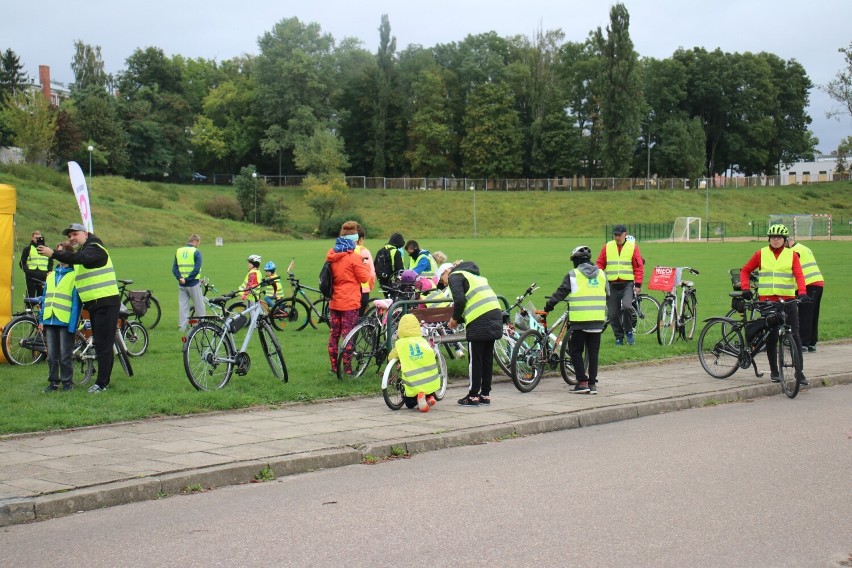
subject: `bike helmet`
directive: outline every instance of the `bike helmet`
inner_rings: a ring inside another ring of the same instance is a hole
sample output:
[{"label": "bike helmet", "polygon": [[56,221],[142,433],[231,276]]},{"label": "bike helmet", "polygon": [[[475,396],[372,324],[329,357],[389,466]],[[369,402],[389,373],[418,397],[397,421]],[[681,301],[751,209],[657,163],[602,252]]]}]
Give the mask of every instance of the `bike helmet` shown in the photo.
[{"label": "bike helmet", "polygon": [[247,261],[250,262],[259,264],[261,261],[261,256],[259,255],[253,254],[248,256]]},{"label": "bike helmet", "polygon": [[273,261],[268,261],[264,266],[264,270],[266,271],[270,271],[274,272],[276,270],[277,266]]},{"label": "bike helmet", "polygon": [[409,269],[402,272],[400,279],[402,283],[413,283],[416,281],[418,274],[413,270]]},{"label": "bike helmet", "polygon": [[787,227],[782,224],[774,224],[769,227],[767,232],[767,236],[781,236],[785,237],[789,236],[789,232]]},{"label": "bike helmet", "polygon": [[591,258],[591,254],[592,254],[591,250],[588,246],[582,245],[573,249],[571,253],[571,259],[582,258]]},{"label": "bike helmet", "polygon": [[626,241],[631,242],[635,242],[636,239],[635,238],[633,235],[629,235],[626,237]]}]

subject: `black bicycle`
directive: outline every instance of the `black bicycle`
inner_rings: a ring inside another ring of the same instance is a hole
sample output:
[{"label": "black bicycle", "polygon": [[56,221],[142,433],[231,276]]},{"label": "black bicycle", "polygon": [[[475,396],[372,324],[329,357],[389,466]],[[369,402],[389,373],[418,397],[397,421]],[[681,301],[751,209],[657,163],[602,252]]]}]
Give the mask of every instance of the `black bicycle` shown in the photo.
[{"label": "black bicycle", "polygon": [[134,280],[117,279],[118,286],[120,297],[120,301],[130,313],[129,319],[141,322],[148,330],[155,328],[161,319],[161,309],[159,301],[153,295],[152,290],[127,290],[127,286],[133,284]]},{"label": "black bicycle", "polygon": [[[784,393],[792,399],[798,394],[801,382],[805,380],[802,370],[802,354],[787,318],[786,305],[800,300],[795,299],[782,302],[760,301],[744,301],[747,307],[740,320],[724,317],[708,318],[698,340],[698,356],[703,369],[713,377],[722,379],[730,377],[740,368],[752,367],[757,378],[764,376],[757,368],[755,356],[767,348],[770,333],[777,330],[777,360],[778,376],[773,378],[778,380]],[[753,307],[761,316],[755,319],[748,319],[747,312]],[[741,298],[742,292],[731,292],[730,297]]]},{"label": "black bicycle", "polygon": [[[283,331],[288,329],[300,331],[310,325],[315,330],[320,323],[330,326],[329,305],[330,299],[323,296],[319,289],[304,285],[293,273],[294,263],[292,259],[287,269],[288,279],[293,292],[289,297],[277,299],[269,311],[269,317],[276,330]],[[305,291],[313,292],[320,295],[319,299],[311,299]]]}]

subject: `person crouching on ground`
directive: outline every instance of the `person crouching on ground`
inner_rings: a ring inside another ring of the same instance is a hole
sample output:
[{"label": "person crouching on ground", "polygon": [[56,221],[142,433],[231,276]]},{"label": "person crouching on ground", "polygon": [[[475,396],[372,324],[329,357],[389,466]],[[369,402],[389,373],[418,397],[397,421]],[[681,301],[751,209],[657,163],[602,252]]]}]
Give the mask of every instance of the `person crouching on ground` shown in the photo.
[{"label": "person crouching on ground", "polygon": [[[62,390],[67,391],[73,388],[72,378],[73,374],[72,357],[75,336],[81,309],[81,303],[75,285],[75,272],[71,266],[58,262],[56,268],[47,274],[38,327],[44,333],[48,356],[49,385],[43,391],[47,393],[59,390],[59,383],[62,382]],[[58,244],[55,250],[73,250],[71,243],[66,241]]]},{"label": "person crouching on ground", "polygon": [[433,349],[427,340],[423,337],[420,325],[416,317],[411,314],[406,314],[400,320],[398,327],[398,338],[388,358],[400,360],[402,374],[402,380],[404,387],[404,402],[407,408],[413,409],[416,405],[421,412],[426,412],[437,403],[434,393],[440,389],[441,381],[437,360]]}]

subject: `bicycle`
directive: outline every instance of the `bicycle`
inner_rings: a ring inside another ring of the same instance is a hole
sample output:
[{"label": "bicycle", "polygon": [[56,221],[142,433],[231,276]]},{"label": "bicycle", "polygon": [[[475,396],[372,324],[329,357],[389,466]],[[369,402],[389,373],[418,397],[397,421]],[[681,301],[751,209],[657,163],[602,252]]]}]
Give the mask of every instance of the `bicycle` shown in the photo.
[{"label": "bicycle", "polygon": [[[799,303],[798,298],[784,302],[756,301],[746,302],[749,308],[753,308],[760,314],[759,318],[749,320],[745,312],[739,320],[726,317],[716,317],[707,319],[698,339],[698,356],[703,369],[714,378],[724,379],[730,377],[740,368],[752,367],[757,378],[763,377],[763,373],[758,371],[755,357],[767,347],[770,333],[776,329],[778,333],[777,363],[778,369],[778,378],[783,392],[790,398],[794,398],[797,394],[804,377],[802,370],[802,356],[799,345],[793,336],[792,329],[787,320],[786,305],[792,302]],[[733,292],[729,294],[733,298],[741,297],[742,292]]]},{"label": "bicycle", "polygon": [[[402,376],[401,365],[398,359],[394,358],[388,361],[384,371],[381,385],[383,397],[387,406],[392,410],[399,410],[404,404],[405,391]],[[442,400],[446,392],[448,381],[448,372],[446,360],[441,353],[439,347],[441,343],[436,341],[443,333],[439,325],[431,324],[421,324],[421,329],[434,351],[440,377],[440,388],[433,394],[438,401]]]},{"label": "bicycle", "polygon": [[37,363],[43,360],[46,354],[46,345],[43,335],[38,329],[38,322],[41,305],[41,298],[24,296],[24,311],[16,313],[3,328],[0,337],[0,342],[5,359],[12,365],[28,365]]},{"label": "bicycle", "polygon": [[[208,314],[223,319],[227,315],[231,313],[243,311],[246,308],[244,302],[235,302],[226,308],[224,304],[213,303],[207,296],[211,292],[221,297],[221,293],[207,277],[202,277],[199,284],[202,288],[202,297],[205,305],[205,309]],[[195,312],[195,306],[190,306],[189,319],[196,319]]]},{"label": "bicycle", "polygon": [[[388,311],[393,302],[389,299],[378,299],[373,301],[373,310],[369,311],[354,328],[349,331],[340,343],[337,359],[337,378],[343,380],[348,374],[355,379],[362,376],[368,367],[371,360],[375,361],[377,372],[385,361],[389,352],[387,348],[387,326]],[[397,321],[401,316],[401,310],[397,310],[393,316]],[[345,357],[350,357],[349,364],[345,364]],[[352,372],[347,374],[347,368]]]},{"label": "bicycle", "polygon": [[631,327],[634,331],[644,335],[652,334],[657,330],[658,326],[657,316],[660,308],[660,302],[650,294],[642,294],[634,295],[629,315]]},{"label": "bicycle", "polygon": [[[75,346],[72,355],[73,376],[72,381],[75,385],[80,386],[87,384],[96,374],[96,354],[88,315],[84,309],[81,319],[80,324],[75,336]],[[125,340],[126,331],[128,327],[127,313],[122,311],[119,315],[113,346],[113,353],[126,375],[131,378],[134,374],[129,356],[133,355],[128,349]],[[140,326],[144,329],[138,322],[131,322],[131,324]],[[144,339],[147,348],[147,332]]]},{"label": "bicycle", "polygon": [[144,324],[147,329],[155,329],[161,318],[161,309],[159,301],[153,295],[151,290],[128,291],[126,287],[134,282],[133,280],[121,279],[117,279],[120,298],[120,303],[125,306],[129,313],[131,318]]},{"label": "bicycle", "polygon": [[545,311],[524,310],[528,315],[531,327],[522,333],[517,340],[512,354],[511,369],[513,382],[518,390],[525,393],[532,391],[539,383],[544,373],[545,366],[552,368],[559,367],[563,380],[569,384],[576,384],[575,373],[570,356],[570,343],[567,331],[570,323],[567,309],[557,319],[553,326],[548,326]]},{"label": "bicycle", "polygon": [[[293,328],[297,331],[301,331],[309,325],[316,330],[318,323],[324,323],[330,327],[329,304],[330,299],[322,295],[319,289],[304,285],[293,274],[294,260],[291,261],[287,269],[289,283],[292,289],[292,295],[288,297],[279,299],[275,302],[270,310],[272,324],[277,330],[282,331],[289,328]],[[304,290],[320,294],[320,298],[316,300],[311,300]]]},{"label": "bicycle", "polygon": [[506,309],[504,314],[503,333],[500,339],[495,341],[494,350],[494,358],[500,368],[508,377],[512,378],[511,364],[512,352],[520,334],[516,325],[515,318],[520,315],[525,317],[514,310],[520,307],[524,300],[538,289],[537,283],[532,283],[522,294],[516,298],[515,302]]},{"label": "bicycle", "polygon": [[[216,316],[200,318],[197,324],[192,327],[184,339],[183,358],[185,372],[191,384],[198,390],[222,389],[229,382],[234,371],[241,377],[248,373],[251,363],[247,349],[256,329],[266,359],[274,376],[284,382],[288,382],[288,372],[281,346],[268,317],[261,294],[261,289],[270,283],[265,278],[256,286],[248,289],[231,292],[211,301],[222,305],[242,292],[248,291],[254,299],[244,311],[228,315],[224,320]],[[236,333],[246,328],[245,336],[238,352],[235,341]]]},{"label": "bicycle", "polygon": [[[699,271],[690,267],[679,267],[677,271],[677,282],[672,290],[667,291],[658,311],[657,324],[657,336],[659,345],[670,345],[677,336],[689,341],[693,338],[697,319],[697,299],[695,286],[693,281],[685,280],[681,278],[683,271],[688,271],[698,276]],[[673,290],[680,286],[680,299],[678,300],[677,293]]]}]

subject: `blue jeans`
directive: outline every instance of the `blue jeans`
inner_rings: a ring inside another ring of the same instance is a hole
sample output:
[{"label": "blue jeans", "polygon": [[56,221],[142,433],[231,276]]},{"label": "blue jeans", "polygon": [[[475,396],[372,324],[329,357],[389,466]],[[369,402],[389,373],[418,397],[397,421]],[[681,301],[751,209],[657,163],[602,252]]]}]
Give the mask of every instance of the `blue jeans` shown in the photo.
[{"label": "blue jeans", "polygon": [[72,359],[72,355],[74,347],[74,334],[69,332],[67,326],[45,325],[43,331],[48,352],[48,365],[49,375],[48,379],[51,384],[58,384],[60,381],[64,383],[71,383],[73,374]]}]

